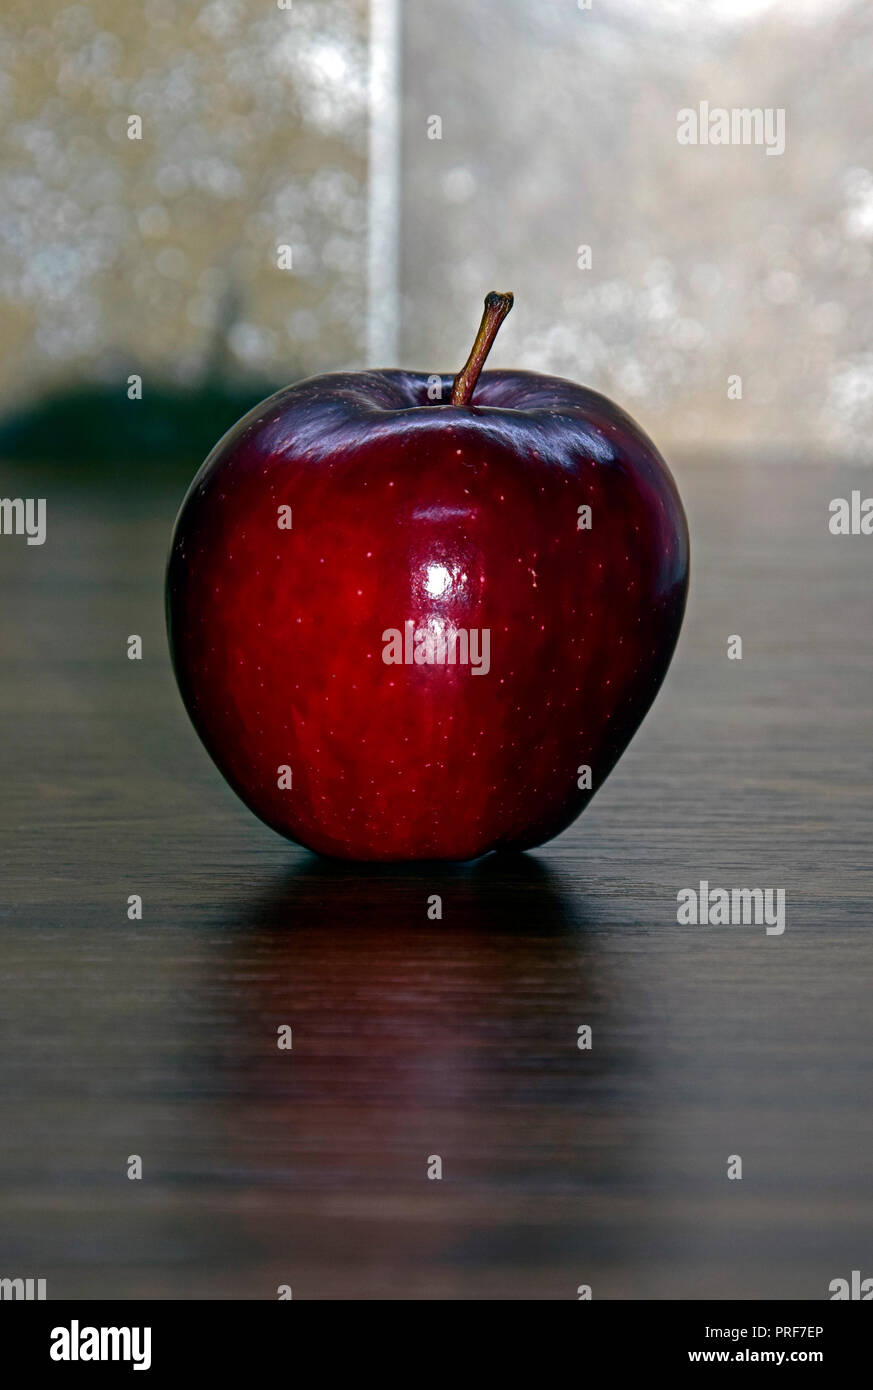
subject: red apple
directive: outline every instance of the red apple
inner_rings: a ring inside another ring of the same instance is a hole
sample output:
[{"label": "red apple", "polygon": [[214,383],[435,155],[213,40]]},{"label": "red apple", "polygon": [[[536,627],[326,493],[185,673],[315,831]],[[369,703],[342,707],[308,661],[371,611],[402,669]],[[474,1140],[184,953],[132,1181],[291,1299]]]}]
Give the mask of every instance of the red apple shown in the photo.
[{"label": "red apple", "polygon": [[568,381],[521,371],[479,372],[512,296],[491,294],[469,362],[456,379],[392,370],[318,376],[281,391],[248,414],[219,442],[194,480],[177,519],[167,576],[168,630],[179,687],[195,728],[226,779],[255,813],[283,835],[321,853],[357,860],[472,859],[494,849],[525,849],[550,839],[572,822],[607,776],[645,715],[663,679],[677,639],[687,593],[688,541],[684,511],[668,469],[642,430],[610,400]]}]

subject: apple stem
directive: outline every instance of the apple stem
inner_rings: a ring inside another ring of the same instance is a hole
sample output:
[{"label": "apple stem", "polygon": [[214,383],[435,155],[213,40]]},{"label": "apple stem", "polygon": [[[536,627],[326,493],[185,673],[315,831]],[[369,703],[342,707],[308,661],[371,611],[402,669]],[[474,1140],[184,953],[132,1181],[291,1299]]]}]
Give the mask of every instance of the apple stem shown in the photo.
[{"label": "apple stem", "polygon": [[514,298],[512,293],[489,292],[485,298],[483,316],[474,343],[467,361],[454,380],[450,404],[457,406],[469,405],[481,371],[501,325],[513,306]]}]

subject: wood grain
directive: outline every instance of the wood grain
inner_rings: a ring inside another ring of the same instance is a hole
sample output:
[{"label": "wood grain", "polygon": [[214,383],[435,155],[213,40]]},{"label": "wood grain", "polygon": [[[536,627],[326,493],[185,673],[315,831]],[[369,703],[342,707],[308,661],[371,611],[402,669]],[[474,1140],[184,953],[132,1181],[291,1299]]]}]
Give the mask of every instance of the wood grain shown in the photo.
[{"label": "wood grain", "polygon": [[[184,485],[172,477],[83,483],[52,468],[4,469],[2,495],[46,496],[50,531],[44,548],[0,537],[3,893],[0,921],[0,1274],[47,1277],[50,1297],[275,1299],[277,1284],[292,1284],[295,1298],[572,1299],[583,1282],[600,1298],[826,1298],[829,1280],[858,1268],[873,1276],[873,1018],[871,1014],[871,538],[831,538],[826,505],[864,480],[814,459],[761,461],[717,456],[676,465],[693,533],[689,616],[664,690],[625,758],[579,822],[546,849],[516,861],[358,870],[313,859],[260,826],[226,788],[193,734],[172,683],[163,633],[162,576],[170,525]],[[703,879],[726,886],[785,886],[789,926],[781,938],[754,928],[678,927],[676,892]],[[126,660],[129,633],[143,635],[145,660]],[[427,921],[426,897],[443,895],[444,921]],[[143,1155],[144,1180],[126,1179],[127,1155]],[[743,662],[726,660],[727,637],[743,635]],[[276,1028],[293,1026],[293,1052],[276,1050]],[[143,922],[125,917],[130,893],[144,897]],[[593,1026],[593,1052],[576,1049],[577,1026]],[[426,1180],[428,1155],[442,1155],[444,1180]],[[726,1179],[729,1154],[743,1156],[743,1181]]]}]

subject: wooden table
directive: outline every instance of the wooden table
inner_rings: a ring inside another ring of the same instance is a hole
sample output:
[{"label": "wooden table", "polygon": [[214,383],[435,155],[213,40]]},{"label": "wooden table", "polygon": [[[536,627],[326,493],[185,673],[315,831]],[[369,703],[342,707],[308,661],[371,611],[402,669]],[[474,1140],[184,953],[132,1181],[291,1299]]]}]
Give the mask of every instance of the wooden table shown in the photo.
[{"label": "wooden table", "polygon": [[[871,1008],[871,539],[829,536],[828,500],[864,483],[864,473],[820,461],[714,457],[675,463],[693,534],[690,612],[666,685],[636,740],[580,822],[545,849],[512,863],[357,870],[320,862],[259,825],[226,787],[194,736],[172,682],[163,630],[162,573],[170,527],[185,481],[165,473],[132,481],[122,470],[86,483],[50,467],[2,468],[2,495],[48,498],[46,546],[0,537],[3,891],[0,924],[0,1275],[47,1277],[49,1297],[273,1299],[283,1283],[299,1298],[575,1299],[582,1283],[598,1298],[826,1298],[832,1278],[873,1272],[873,1020]],[[788,928],[678,926],[675,894],[703,879],[720,886],[784,886]],[[426,897],[443,894],[443,922],[426,919]],[[126,660],[130,633],[144,637],[144,660]],[[128,895],[143,896],[143,921],[127,920]],[[726,659],[729,635],[743,636],[743,661]],[[279,1025],[293,1027],[293,1050],[277,1050]],[[428,1156],[442,1156],[443,1180],[427,1180]],[[576,1047],[579,1025],[593,1027],[592,1052]],[[729,1155],[742,1156],[742,1181],[727,1178]],[[132,1154],[143,1158],[142,1181],[126,1177]]]}]

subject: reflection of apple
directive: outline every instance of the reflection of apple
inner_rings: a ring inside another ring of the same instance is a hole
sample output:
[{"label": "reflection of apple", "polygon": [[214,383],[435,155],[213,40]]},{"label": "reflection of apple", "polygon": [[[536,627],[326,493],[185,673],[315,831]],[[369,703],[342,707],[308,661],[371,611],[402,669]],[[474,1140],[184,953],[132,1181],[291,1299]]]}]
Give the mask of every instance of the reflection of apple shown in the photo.
[{"label": "reflection of apple", "polygon": [[672,478],[650,441],[621,409],[580,385],[527,372],[479,372],[512,296],[491,294],[469,362],[455,380],[394,370],[322,376],[283,390],[250,413],[218,444],[193,482],[176,524],[167,577],[168,628],[176,672],[185,704],[206,747],[241,798],[273,828],[315,850],[350,859],[473,858],[495,848],[529,848],[557,834],[577,816],[625,749],[660,686],[678,636],[687,591],[688,543],[685,517]]},{"label": "reflection of apple", "polygon": [[[222,1205],[235,1255],[222,1263],[226,1289],[198,1291],[196,1297],[269,1297],[280,1283],[292,1285],[294,1299],[554,1299],[586,1278],[601,1289],[626,1262],[628,1181],[640,1182],[636,1137],[627,1122],[627,1079],[640,1083],[640,1061],[626,997],[603,959],[602,901],[586,897],[573,873],[565,877],[542,855],[489,855],[472,864],[341,864],[288,849],[288,864],[252,895],[243,891],[228,915],[221,954],[205,951],[201,987],[223,1024],[195,1054],[209,1061],[195,1083],[217,1103],[195,1109],[220,1180],[230,1173],[234,1191]],[[582,1020],[611,1045],[580,1051],[577,1028]],[[428,1181],[428,1157],[437,1152],[444,1160],[444,1182]],[[443,894],[443,920],[428,916],[428,895]],[[281,1024],[294,1029],[291,1050],[276,1043]]]}]

